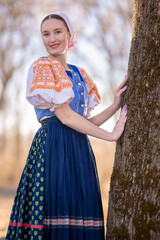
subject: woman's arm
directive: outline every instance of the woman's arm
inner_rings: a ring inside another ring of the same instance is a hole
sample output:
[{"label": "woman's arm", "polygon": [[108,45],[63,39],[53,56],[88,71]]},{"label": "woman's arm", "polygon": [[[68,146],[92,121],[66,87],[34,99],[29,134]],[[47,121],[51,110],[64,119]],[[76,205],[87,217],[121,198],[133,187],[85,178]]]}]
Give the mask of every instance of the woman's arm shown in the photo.
[{"label": "woman's arm", "polygon": [[119,86],[116,90],[115,93],[114,101],[112,105],[106,109],[104,111],[93,117],[88,119],[89,121],[98,126],[102,125],[105,122],[111,117],[115,114],[116,111],[120,108],[121,104],[121,100],[123,92],[127,89],[126,85],[124,88],[124,86],[128,79],[128,76],[126,76],[124,80]]},{"label": "woman's arm", "polygon": [[95,116],[92,116],[94,117],[88,119],[89,121],[98,126],[102,125],[102,124],[108,120],[108,119],[114,115],[117,110],[118,110],[116,105],[112,104],[112,105],[100,113]]},{"label": "woman's arm", "polygon": [[116,141],[120,137],[123,132],[125,124],[127,118],[125,109],[122,110],[119,121],[117,123],[112,133],[110,133],[100,128],[91,122],[84,118],[80,115],[75,112],[70,108],[69,104],[65,103],[66,104],[61,105],[61,107],[55,109],[55,111],[54,111],[58,119],[65,125],[75,130],[88,135],[101,139],[109,141]]}]

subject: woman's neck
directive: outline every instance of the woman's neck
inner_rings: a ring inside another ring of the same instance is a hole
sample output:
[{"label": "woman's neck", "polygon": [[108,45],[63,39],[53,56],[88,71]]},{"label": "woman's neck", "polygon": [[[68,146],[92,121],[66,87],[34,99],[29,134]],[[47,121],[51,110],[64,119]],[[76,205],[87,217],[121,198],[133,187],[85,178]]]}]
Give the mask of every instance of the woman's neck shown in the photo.
[{"label": "woman's neck", "polygon": [[65,70],[69,70],[69,68],[67,64],[66,59],[67,57],[64,55],[56,55],[52,56],[50,55],[48,56],[60,62],[64,68]]}]

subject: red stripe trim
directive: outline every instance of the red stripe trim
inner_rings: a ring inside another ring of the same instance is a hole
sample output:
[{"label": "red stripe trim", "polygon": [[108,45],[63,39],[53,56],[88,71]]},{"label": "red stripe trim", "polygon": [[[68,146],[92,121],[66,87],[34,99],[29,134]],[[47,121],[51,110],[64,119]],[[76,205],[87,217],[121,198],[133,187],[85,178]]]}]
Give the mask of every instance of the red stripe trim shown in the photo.
[{"label": "red stripe trim", "polygon": [[9,225],[11,226],[13,226],[17,227],[15,226],[26,227],[32,228],[39,229],[37,228],[43,229],[43,225],[33,225],[26,223],[14,223],[10,222]]}]

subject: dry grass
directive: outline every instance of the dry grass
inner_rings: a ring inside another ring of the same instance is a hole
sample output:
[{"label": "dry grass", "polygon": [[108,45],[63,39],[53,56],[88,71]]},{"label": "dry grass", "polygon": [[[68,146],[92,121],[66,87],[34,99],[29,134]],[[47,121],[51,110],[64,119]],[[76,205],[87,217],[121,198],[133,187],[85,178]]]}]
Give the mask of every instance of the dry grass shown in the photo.
[{"label": "dry grass", "polygon": [[15,191],[15,189],[9,188],[8,187],[2,188],[1,186],[0,191],[0,240],[4,238],[5,237],[8,225],[10,214],[13,202]]},{"label": "dry grass", "polygon": [[[31,139],[29,140],[25,140],[23,146],[22,144],[22,148],[21,157],[22,161],[18,163],[18,168],[16,163],[14,160],[14,150],[13,141],[10,141],[8,148],[7,146],[7,151],[0,152],[0,169],[4,169],[0,171],[0,240],[4,239],[7,229],[11,210],[14,198],[15,193],[21,174],[22,170],[24,166],[26,157],[28,153],[29,147],[31,143]],[[92,138],[91,141],[95,155],[97,163],[97,167],[99,176],[103,207],[104,211],[104,215],[105,223],[106,224],[107,211],[108,207],[108,194],[110,181],[110,177],[112,172],[113,163],[115,148],[115,144],[98,140]]]}]

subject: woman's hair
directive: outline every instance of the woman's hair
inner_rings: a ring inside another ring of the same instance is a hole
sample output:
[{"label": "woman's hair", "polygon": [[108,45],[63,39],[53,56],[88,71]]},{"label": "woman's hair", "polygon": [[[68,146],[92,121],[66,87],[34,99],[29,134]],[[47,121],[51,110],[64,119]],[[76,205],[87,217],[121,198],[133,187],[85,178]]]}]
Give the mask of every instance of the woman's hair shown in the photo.
[{"label": "woman's hair", "polygon": [[45,16],[41,23],[41,28],[42,30],[42,26],[43,22],[44,22],[48,19],[53,19],[51,18],[56,19],[63,21],[66,27],[68,32],[70,32],[70,31],[65,21],[61,16],[54,14],[49,14],[51,15],[47,15],[46,18]]}]

